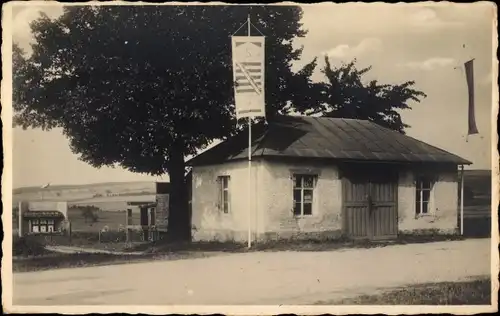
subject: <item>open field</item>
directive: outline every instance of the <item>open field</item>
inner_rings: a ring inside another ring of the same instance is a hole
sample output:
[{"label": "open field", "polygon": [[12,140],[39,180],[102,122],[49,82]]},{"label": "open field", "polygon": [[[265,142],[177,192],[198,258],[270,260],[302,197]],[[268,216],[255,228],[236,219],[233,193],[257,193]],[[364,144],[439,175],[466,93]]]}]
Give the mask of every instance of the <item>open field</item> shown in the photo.
[{"label": "open field", "polygon": [[[132,194],[116,196],[109,196],[90,198],[88,199],[74,200],[68,203],[71,205],[89,205],[97,203],[102,205],[107,204],[120,203],[124,203],[125,201],[144,202],[154,202],[156,198],[156,194],[144,194]],[[108,208],[109,210],[113,210],[112,208]],[[103,209],[107,209],[102,207],[101,207]]]},{"label": "open field", "polygon": [[[80,209],[70,208],[72,209],[68,209],[68,217],[71,222],[73,232],[98,232],[106,226],[111,230],[118,230],[121,226],[123,227],[126,223],[126,211],[99,211],[95,213],[98,217],[98,221],[94,223],[86,222],[84,218]],[[140,219],[140,212],[133,212],[132,216],[134,223],[139,223]],[[92,204],[98,207],[98,205]]]},{"label": "open field", "polygon": [[110,183],[103,183],[79,185],[54,185],[44,189],[37,187],[28,187],[18,188],[13,190],[13,203],[15,204],[22,200],[37,201],[42,199],[47,200],[64,201],[73,202],[97,198],[108,197],[112,199],[108,200],[101,200],[101,202],[111,202],[120,196],[155,195],[155,182],[120,182],[114,183]]}]

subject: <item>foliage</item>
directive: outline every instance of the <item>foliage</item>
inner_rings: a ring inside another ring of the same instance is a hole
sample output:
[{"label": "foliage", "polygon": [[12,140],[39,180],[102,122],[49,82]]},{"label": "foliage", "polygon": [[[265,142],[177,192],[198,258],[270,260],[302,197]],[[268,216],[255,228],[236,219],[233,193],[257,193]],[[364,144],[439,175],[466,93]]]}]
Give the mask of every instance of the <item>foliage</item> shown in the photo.
[{"label": "foliage", "polygon": [[13,238],[13,242],[12,246],[13,252],[13,256],[27,257],[32,256],[39,256],[44,255],[52,253],[45,249],[44,245],[32,238],[26,237],[20,237],[16,235]]},{"label": "foliage", "polygon": [[150,262],[153,260],[178,260],[207,257],[207,253],[192,253],[180,252],[176,253],[164,254],[160,256],[153,254],[136,255],[130,254],[125,254],[89,253],[74,253],[68,254],[64,253],[54,253],[53,255],[24,258],[20,260],[16,259],[13,260],[13,272],[29,272],[67,268],[73,268],[97,266],[125,264],[144,262]]},{"label": "foliage", "polygon": [[338,67],[332,67],[329,58],[325,56],[325,65],[322,72],[327,80],[323,84],[322,88],[316,87],[316,94],[322,102],[310,103],[305,103],[303,107],[299,109],[300,112],[310,114],[320,114],[328,117],[351,118],[370,120],[378,124],[402,133],[409,125],[402,122],[401,116],[398,110],[411,109],[409,102],[419,102],[426,97],[424,92],[413,89],[415,81],[409,81],[399,84],[381,84],[376,80],[372,80],[367,83],[362,79],[373,67],[357,69],[355,59],[349,63],[344,63]]},{"label": "foliage", "polygon": [[36,43],[27,64],[23,62],[19,48],[14,48],[17,92],[15,96],[16,123],[23,127],[61,128],[70,140],[72,149],[84,161],[96,167],[118,164],[134,172],[142,172],[160,175],[167,171],[173,155],[180,154],[185,155],[194,154],[214,139],[228,136],[234,129],[230,43],[229,37],[246,19],[247,14],[251,11],[254,22],[267,36],[267,102],[271,115],[296,96],[297,87],[311,71],[313,62],[297,75],[290,70],[291,62],[299,58],[301,50],[294,50],[290,42],[296,36],[305,35],[300,23],[301,9],[297,7],[272,7],[256,6],[249,11],[246,7],[234,6],[151,6],[143,7],[129,6],[97,7],[65,7],[65,14],[53,22],[45,15],[31,24]]},{"label": "foliage", "polygon": [[89,223],[91,225],[99,221],[98,211],[99,213],[100,209],[97,207],[93,206],[84,206],[80,207],[82,217],[84,217],[85,221],[85,223]]}]

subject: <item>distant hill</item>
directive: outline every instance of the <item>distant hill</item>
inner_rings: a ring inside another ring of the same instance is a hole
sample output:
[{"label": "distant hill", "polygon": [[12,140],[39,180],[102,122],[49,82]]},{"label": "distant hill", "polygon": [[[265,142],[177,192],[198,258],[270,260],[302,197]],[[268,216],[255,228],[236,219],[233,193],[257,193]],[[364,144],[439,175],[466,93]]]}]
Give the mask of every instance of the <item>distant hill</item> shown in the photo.
[{"label": "distant hill", "polygon": [[[146,181],[139,181],[135,182],[112,182],[92,183],[88,184],[68,185],[50,185],[46,190],[60,190],[79,189],[93,187],[106,187],[127,186],[129,185],[134,186],[140,184],[148,184],[155,183]],[[26,187],[21,187],[13,189],[13,194],[35,192],[41,191],[41,186],[30,186]]]},{"label": "distant hill", "polygon": [[491,195],[491,188],[492,174],[491,170],[464,170],[464,186],[471,188],[473,191],[482,195]]},{"label": "distant hill", "polygon": [[47,188],[43,189],[39,187],[27,187],[17,188],[13,190],[13,203],[23,200],[35,201],[40,199],[66,201],[72,201],[105,197],[137,195],[148,195],[155,194],[155,182],[108,182],[106,183],[100,183],[76,185],[52,185]]}]

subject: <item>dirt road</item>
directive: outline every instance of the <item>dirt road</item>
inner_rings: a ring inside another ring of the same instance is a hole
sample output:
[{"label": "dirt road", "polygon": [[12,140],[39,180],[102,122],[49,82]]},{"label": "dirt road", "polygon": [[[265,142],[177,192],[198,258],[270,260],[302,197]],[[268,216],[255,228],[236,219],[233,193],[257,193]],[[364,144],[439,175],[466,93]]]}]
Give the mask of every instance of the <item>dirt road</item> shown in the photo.
[{"label": "dirt road", "polygon": [[475,240],[396,246],[363,250],[355,249],[320,252],[265,252],[223,255],[209,258],[132,264],[14,274],[14,305],[103,305],[230,304],[311,304],[323,300],[330,300],[360,294],[370,293],[377,289],[418,283],[461,280],[465,278],[490,274],[490,239],[475,239]]}]

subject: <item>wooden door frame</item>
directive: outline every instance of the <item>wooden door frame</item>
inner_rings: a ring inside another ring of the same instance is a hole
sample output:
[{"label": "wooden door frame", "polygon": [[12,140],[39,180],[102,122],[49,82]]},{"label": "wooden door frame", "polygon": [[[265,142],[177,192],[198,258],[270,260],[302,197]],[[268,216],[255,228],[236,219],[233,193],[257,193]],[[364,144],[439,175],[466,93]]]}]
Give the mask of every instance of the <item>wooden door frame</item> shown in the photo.
[{"label": "wooden door frame", "polygon": [[[346,192],[346,187],[348,183],[348,178],[342,170],[343,166],[339,165],[338,168],[340,176],[341,184],[341,203],[342,229],[341,229],[343,237],[353,240],[360,240],[364,239],[373,240],[386,240],[396,238],[398,234],[399,230],[399,197],[398,193],[399,189],[399,173],[396,173],[394,181],[394,199],[395,197],[394,205],[396,216],[396,235],[394,236],[375,237],[373,234],[372,222],[371,218],[372,212],[369,213],[369,224],[366,237],[359,237],[349,236],[347,230],[347,210],[345,194]],[[368,176],[367,182],[369,186],[369,191],[371,195],[371,186],[372,182]]]},{"label": "wooden door frame", "polygon": [[[373,226],[372,228],[373,222],[371,221],[371,217],[372,213],[370,213],[370,217],[369,236],[370,240],[375,240],[373,241],[382,240],[388,240],[397,238],[399,230],[399,211],[398,206],[399,198],[398,194],[399,182],[399,177],[398,177],[394,180],[396,180],[394,187],[393,185],[394,195],[394,206],[396,217],[395,222],[396,220],[396,234],[394,235],[382,236],[375,236],[373,232]],[[382,206],[386,205],[383,203],[378,203]],[[370,185],[372,184],[370,181]]]}]

